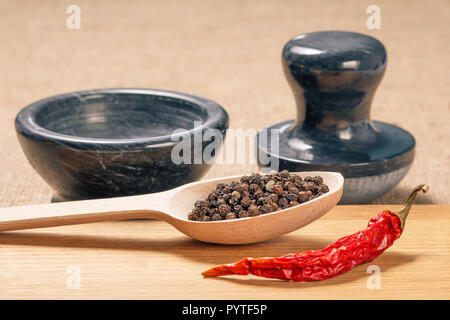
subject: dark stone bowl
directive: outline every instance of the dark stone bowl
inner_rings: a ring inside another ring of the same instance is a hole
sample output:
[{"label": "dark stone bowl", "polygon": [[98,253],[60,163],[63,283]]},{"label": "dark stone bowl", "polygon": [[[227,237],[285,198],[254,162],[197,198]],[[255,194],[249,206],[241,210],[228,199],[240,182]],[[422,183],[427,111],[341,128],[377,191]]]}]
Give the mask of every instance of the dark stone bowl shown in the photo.
[{"label": "dark stone bowl", "polygon": [[[16,130],[20,144],[31,165],[56,192],[54,200],[59,201],[124,196],[164,191],[201,178],[209,168],[217,150],[221,146],[223,139],[215,139],[215,147],[207,163],[200,158],[211,141],[203,141],[205,130],[213,130],[224,137],[228,126],[228,116],[225,110],[215,102],[196,96],[172,91],[145,89],[100,89],[63,94],[38,101],[24,108],[16,117]],[[185,156],[185,162],[173,161],[173,155]],[[184,146],[181,152],[179,142],[183,142]],[[186,161],[188,154],[191,161]]]}]

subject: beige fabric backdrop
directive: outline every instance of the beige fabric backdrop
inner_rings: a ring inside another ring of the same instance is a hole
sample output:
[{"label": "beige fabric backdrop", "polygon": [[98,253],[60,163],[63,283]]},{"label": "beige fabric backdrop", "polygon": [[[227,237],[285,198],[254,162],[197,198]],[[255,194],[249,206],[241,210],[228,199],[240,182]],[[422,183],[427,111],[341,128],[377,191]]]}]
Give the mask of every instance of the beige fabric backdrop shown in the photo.
[{"label": "beige fabric backdrop", "polygon": [[[397,188],[374,203],[398,203],[404,198],[410,187],[418,183],[429,183],[432,188],[428,196],[419,198],[421,202],[450,204],[449,177],[450,170],[449,127],[450,41],[448,23],[450,16],[450,1],[378,1],[270,1],[266,0],[188,1],[26,1],[0,0],[0,206],[49,202],[52,192],[28,164],[15,137],[13,118],[22,107],[40,98],[69,91],[108,87],[137,87],[160,88],[183,91],[211,98],[224,106],[229,113],[232,128],[259,128],[295,117],[294,100],[281,70],[280,54],[283,44],[296,34],[313,31],[334,29],[356,31],[375,36],[387,46],[389,58],[387,71],[373,102],[372,118],[398,125],[412,132],[417,141],[417,153],[414,165],[407,176]],[[256,165],[215,165],[205,177],[213,177],[255,171]],[[66,29],[66,7],[75,3],[81,7],[81,30]],[[381,30],[368,30],[366,26],[366,9],[371,3],[381,7]]]}]

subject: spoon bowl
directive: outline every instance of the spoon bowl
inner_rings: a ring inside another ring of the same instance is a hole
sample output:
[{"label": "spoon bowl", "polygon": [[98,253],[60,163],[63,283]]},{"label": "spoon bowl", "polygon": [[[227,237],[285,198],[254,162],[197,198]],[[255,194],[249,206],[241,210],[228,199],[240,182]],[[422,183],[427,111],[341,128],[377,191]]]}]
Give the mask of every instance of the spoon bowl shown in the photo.
[{"label": "spoon bowl", "polygon": [[205,242],[221,244],[247,244],[268,240],[301,228],[321,217],[338,203],[341,198],[344,180],[340,173],[330,172],[294,172],[302,177],[320,175],[329,188],[328,192],[310,201],[283,210],[254,217],[208,222],[188,220],[187,216],[192,209],[195,201],[206,198],[218,183],[227,183],[238,180],[241,176],[218,178],[190,183],[171,190],[152,194],[104,199],[88,200],[40,205],[4,208],[0,209],[0,231],[8,231],[68,225],[107,221],[143,218],[150,218],[167,222],[183,233],[194,239]]}]

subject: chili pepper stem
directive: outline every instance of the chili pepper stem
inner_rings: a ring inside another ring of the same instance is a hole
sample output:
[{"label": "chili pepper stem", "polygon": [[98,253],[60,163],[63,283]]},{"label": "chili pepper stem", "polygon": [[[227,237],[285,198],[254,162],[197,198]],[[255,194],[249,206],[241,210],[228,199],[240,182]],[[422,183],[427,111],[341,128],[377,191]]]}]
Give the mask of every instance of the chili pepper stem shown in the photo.
[{"label": "chili pepper stem", "polygon": [[425,184],[422,184],[415,187],[406,201],[403,206],[403,207],[398,210],[392,211],[391,212],[400,218],[401,222],[401,227],[403,231],[405,224],[405,223],[413,202],[415,198],[420,191],[426,192],[429,190],[429,186]]}]

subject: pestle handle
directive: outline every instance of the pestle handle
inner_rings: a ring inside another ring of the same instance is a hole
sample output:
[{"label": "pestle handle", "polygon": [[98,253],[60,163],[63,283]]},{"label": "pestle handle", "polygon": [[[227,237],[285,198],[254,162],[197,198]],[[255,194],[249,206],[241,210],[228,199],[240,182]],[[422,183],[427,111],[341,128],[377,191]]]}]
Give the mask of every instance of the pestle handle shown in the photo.
[{"label": "pestle handle", "polygon": [[375,92],[383,76],[385,70],[387,59],[386,51],[382,43],[373,37],[357,33],[338,31],[326,31],[300,35],[287,42],[282,51],[283,70],[295,96],[297,105],[297,116],[296,125],[306,130],[311,129],[333,130],[345,128],[357,122],[370,119],[370,105]]}]

